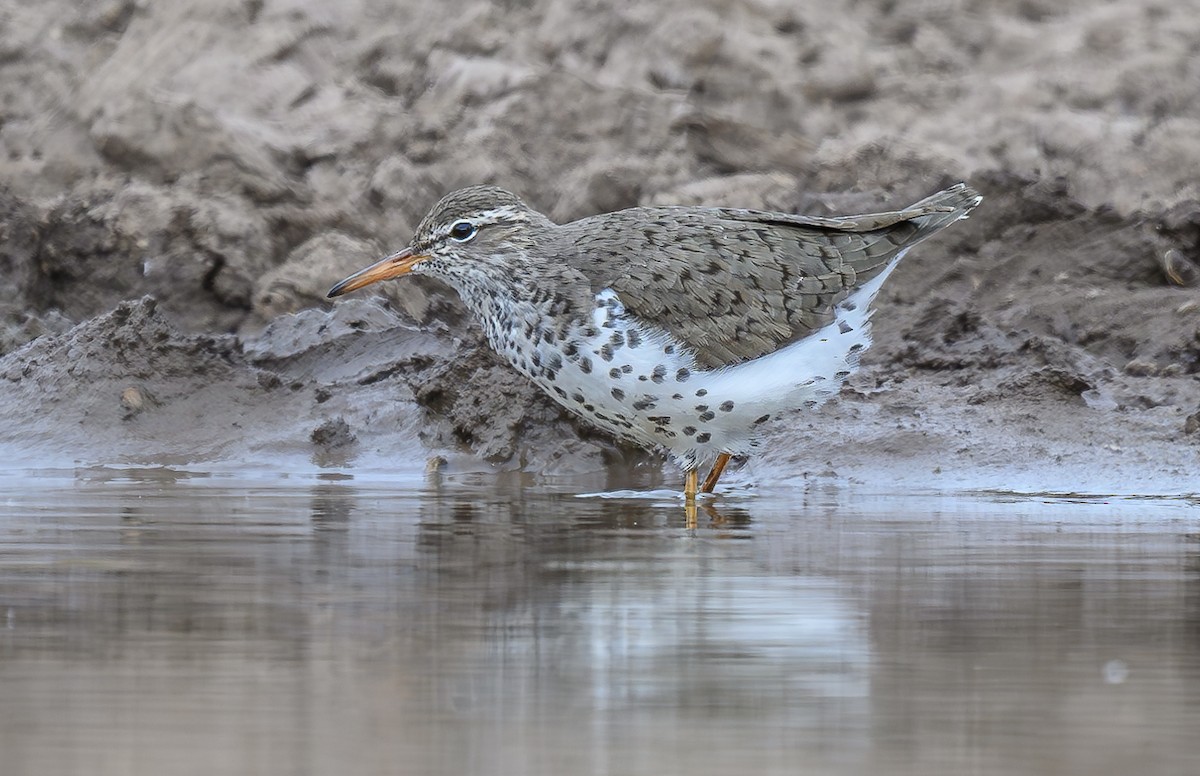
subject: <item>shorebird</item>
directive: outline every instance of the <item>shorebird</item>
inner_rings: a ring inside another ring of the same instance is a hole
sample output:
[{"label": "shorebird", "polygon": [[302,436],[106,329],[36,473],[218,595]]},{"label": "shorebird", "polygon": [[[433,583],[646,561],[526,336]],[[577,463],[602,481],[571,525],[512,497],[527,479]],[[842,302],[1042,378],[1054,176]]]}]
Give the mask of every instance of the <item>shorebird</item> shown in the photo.
[{"label": "shorebird", "polygon": [[[448,194],[423,218],[408,246],[337,283],[327,294],[332,298],[376,282],[411,274],[430,275],[452,286],[480,324],[492,349],[555,401],[615,437],[668,453],[685,471],[685,498],[713,490],[730,458],[752,452],[761,426],[780,412],[813,407],[838,390],[870,343],[870,304],[908,249],[968,214],[982,198],[962,182],[898,211],[825,218],[741,209],[686,207],[636,207],[558,225],[505,189],[477,185]],[[710,472],[701,486],[698,472],[706,466]]]}]

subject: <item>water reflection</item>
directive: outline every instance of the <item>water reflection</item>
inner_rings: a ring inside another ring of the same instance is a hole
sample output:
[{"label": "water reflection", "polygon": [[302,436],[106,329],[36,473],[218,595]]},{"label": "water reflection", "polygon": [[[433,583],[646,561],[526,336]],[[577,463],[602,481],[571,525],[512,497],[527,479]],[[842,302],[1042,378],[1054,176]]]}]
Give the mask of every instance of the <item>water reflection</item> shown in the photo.
[{"label": "water reflection", "polygon": [[544,490],[464,484],[406,488],[327,475],[320,478],[240,480],[150,469],[6,481],[0,504],[0,746],[7,773],[677,773],[901,773],[1194,772],[1200,716],[1198,549],[1189,505],[882,498],[831,489],[718,502],[691,531],[677,502],[576,497]]}]

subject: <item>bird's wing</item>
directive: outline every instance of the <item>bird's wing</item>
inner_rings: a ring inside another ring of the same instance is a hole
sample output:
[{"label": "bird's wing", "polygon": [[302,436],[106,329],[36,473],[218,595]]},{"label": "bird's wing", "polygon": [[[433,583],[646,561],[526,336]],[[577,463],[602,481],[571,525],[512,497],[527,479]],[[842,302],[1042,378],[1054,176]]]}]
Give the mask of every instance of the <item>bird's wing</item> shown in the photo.
[{"label": "bird's wing", "polygon": [[711,368],[734,364],[764,355],[809,335],[834,320],[834,306],[855,288],[876,275],[900,252],[965,215],[980,200],[976,193],[960,184],[901,211],[836,218],[823,218],[734,209],[642,208],[567,224],[561,233],[571,244],[560,246],[559,255],[589,279],[593,292],[611,287],[631,315],[674,336],[692,349],[700,365]]}]

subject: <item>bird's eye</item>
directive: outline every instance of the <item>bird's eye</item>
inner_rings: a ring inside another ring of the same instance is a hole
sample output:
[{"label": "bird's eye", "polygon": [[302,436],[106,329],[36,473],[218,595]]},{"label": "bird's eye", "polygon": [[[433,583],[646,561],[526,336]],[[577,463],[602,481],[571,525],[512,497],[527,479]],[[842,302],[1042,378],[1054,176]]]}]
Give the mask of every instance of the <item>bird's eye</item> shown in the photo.
[{"label": "bird's eye", "polygon": [[449,230],[449,236],[453,239],[460,242],[466,242],[473,238],[477,232],[476,226],[470,222],[465,220],[461,220],[454,223]]}]

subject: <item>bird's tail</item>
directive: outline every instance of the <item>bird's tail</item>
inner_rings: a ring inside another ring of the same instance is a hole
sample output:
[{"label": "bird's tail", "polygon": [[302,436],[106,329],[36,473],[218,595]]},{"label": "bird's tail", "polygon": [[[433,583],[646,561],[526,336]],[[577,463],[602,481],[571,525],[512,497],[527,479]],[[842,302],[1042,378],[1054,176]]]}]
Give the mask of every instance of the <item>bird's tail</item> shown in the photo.
[{"label": "bird's tail", "polygon": [[923,199],[900,212],[901,219],[917,225],[917,230],[908,243],[909,246],[963,218],[983,200],[980,194],[964,183],[960,183]]},{"label": "bird's tail", "polygon": [[859,283],[869,280],[886,267],[894,265],[894,260],[913,246],[966,216],[983,199],[978,193],[962,182],[900,210],[874,214],[846,217],[842,229],[847,234],[842,251],[846,261],[857,273]]}]

